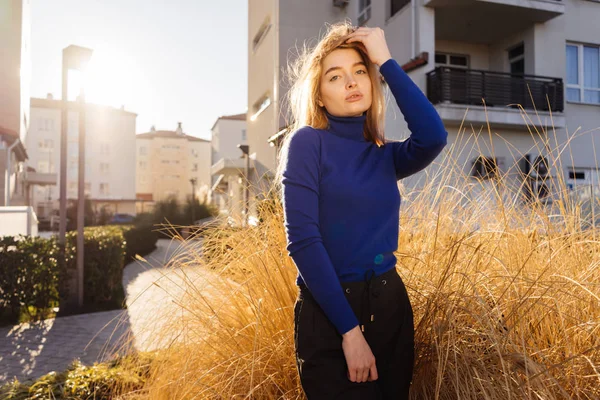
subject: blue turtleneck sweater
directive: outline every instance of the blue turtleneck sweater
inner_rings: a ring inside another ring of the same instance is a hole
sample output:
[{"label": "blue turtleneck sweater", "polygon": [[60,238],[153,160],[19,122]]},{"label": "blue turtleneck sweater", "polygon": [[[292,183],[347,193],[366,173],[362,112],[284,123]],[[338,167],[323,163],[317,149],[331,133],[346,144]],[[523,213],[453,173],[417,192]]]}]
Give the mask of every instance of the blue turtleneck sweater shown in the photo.
[{"label": "blue turtleneck sweater", "polygon": [[439,155],[447,143],[447,133],[436,110],[419,88],[393,59],[388,59],[379,69],[390,89],[412,133],[406,141],[389,141],[380,147],[364,138],[365,113],[358,117],[339,117],[326,113],[330,126],[322,131],[305,125],[291,134],[287,160],[282,180],[283,190],[284,220],[288,253],[298,268],[297,284],[305,284],[316,301],[341,335],[358,325],[358,320],[346,298],[340,282],[365,280],[365,272],[372,270],[376,277],[396,266],[396,258],[393,252],[398,248],[400,196],[397,181],[424,169]]}]

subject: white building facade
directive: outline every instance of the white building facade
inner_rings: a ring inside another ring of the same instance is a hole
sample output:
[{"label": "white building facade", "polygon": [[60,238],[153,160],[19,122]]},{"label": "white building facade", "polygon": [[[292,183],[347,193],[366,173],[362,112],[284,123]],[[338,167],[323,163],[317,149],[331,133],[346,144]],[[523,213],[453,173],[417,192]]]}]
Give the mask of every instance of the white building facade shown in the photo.
[{"label": "white building facade", "polygon": [[[277,148],[287,122],[286,90],[284,70],[305,40],[313,46],[326,24],[349,19],[355,24],[383,28],[392,55],[435,105],[449,133],[448,144],[458,149],[451,160],[467,175],[490,178],[499,171],[519,179],[520,172],[530,169],[536,160],[545,160],[549,167],[548,176],[556,180],[560,176],[570,185],[586,184],[598,179],[594,134],[587,134],[571,140],[574,131],[586,132],[600,127],[600,24],[600,3],[592,0],[360,0],[305,1],[300,4],[292,0],[251,1],[249,5],[249,40],[248,141],[256,162],[264,170],[272,170],[275,166]],[[391,97],[386,112],[386,138],[402,140],[410,136],[404,118]],[[402,181],[407,186],[419,186],[424,176],[435,172],[442,156],[429,168]],[[561,147],[569,141],[569,149],[560,154],[550,156],[544,142]],[[536,179],[531,183],[533,192],[543,193],[553,189]],[[477,136],[477,146],[467,139],[472,135]],[[526,114],[522,113],[516,104],[522,104]],[[492,128],[488,133],[487,120]]]},{"label": "white building facade", "polygon": [[[87,103],[85,121],[85,196],[90,198],[94,212],[119,213],[135,214],[136,156],[136,114],[122,109]],[[55,100],[50,95],[45,99],[31,98],[31,116],[30,133],[27,139],[29,159],[27,164],[30,169],[42,174],[56,174],[56,184],[51,186],[34,186],[31,192],[31,202],[41,219],[49,217],[53,210],[58,210],[59,204],[61,109],[61,101]],[[76,200],[78,193],[79,107],[77,103],[69,101],[67,137],[67,200]]]},{"label": "white building facade", "polygon": [[30,14],[30,0],[0,0],[0,133],[0,206],[11,205],[16,206],[26,204],[22,189],[23,185],[21,173],[22,164],[26,159],[27,155],[24,144],[26,140],[29,123],[29,98],[31,71],[31,50],[30,33],[31,29]]},{"label": "white building facade", "polygon": [[[246,159],[242,150],[237,145],[248,145],[246,126],[247,114],[239,114],[218,117],[211,129],[211,171],[212,177],[211,202],[219,208],[221,214],[226,214],[239,221],[243,219],[245,192],[246,186]],[[252,173],[253,163],[248,163],[248,174]]]},{"label": "white building facade", "polygon": [[136,190],[138,202],[137,208],[139,212],[150,211],[156,202],[174,198],[182,204],[190,199],[193,191],[195,199],[200,202],[211,202],[209,193],[211,178],[211,142],[205,139],[186,134],[182,128],[182,124],[178,123],[176,130],[156,130],[153,126],[149,132],[141,133],[136,136],[137,177]]}]

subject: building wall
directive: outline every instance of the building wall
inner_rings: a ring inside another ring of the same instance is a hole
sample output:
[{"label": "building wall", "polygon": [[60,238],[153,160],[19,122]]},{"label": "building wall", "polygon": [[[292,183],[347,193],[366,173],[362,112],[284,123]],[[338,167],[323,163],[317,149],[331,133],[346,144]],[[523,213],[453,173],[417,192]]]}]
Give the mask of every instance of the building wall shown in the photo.
[{"label": "building wall", "polygon": [[0,0],[0,60],[0,92],[4,95],[0,96],[0,127],[4,131],[12,132],[24,141],[27,130],[27,122],[29,118],[29,90],[31,73],[30,42],[30,0]]},{"label": "building wall", "polygon": [[[213,154],[212,165],[223,159],[238,159],[244,156],[242,152],[238,147],[238,144],[248,144],[247,124],[247,120],[236,120],[219,118],[213,127],[211,139]],[[238,182],[238,178],[243,175],[244,171],[240,171],[240,173],[224,177],[221,185],[228,187],[225,193],[217,189],[210,193],[211,199],[211,203],[215,204],[223,213],[240,216],[242,208],[243,196],[239,194],[242,189],[242,185]],[[213,183],[219,176],[217,173],[212,179]]]},{"label": "building wall", "polygon": [[[568,150],[561,156],[563,166],[587,167],[596,169],[600,167],[599,163],[600,157],[600,143],[598,139],[598,131],[600,127],[600,105],[580,104],[567,101],[565,105],[566,123],[567,128],[561,139],[562,144],[569,142]],[[580,1],[570,0],[565,3],[566,8],[564,26],[564,40],[568,42],[581,43],[600,46],[600,3],[589,1]],[[564,42],[559,55],[566,60]],[[561,66],[566,65],[566,61],[562,61]]]},{"label": "building wall", "polygon": [[[390,0],[371,0],[371,18],[366,25],[372,27],[379,26],[385,30],[387,42],[393,57],[401,64],[408,62],[414,55],[427,51],[430,63],[408,73],[411,78],[426,94],[427,86],[427,73],[435,68],[434,58],[436,50],[470,54],[471,68],[504,72],[510,71],[507,49],[523,41],[525,52],[525,73],[565,79],[566,69],[565,45],[567,41],[600,45],[600,25],[596,23],[600,17],[600,2],[580,0],[565,0],[565,13],[544,23],[533,23],[519,31],[488,44],[476,44],[451,41],[436,36],[436,8],[423,6],[423,1],[416,2],[414,27],[412,10],[410,4],[393,16],[389,15]],[[249,111],[257,93],[266,88],[275,80],[279,81],[277,89],[280,114],[263,113],[256,122],[249,122],[251,152],[276,130],[271,121],[275,119],[280,127],[286,123],[285,93],[288,87],[284,72],[289,59],[295,55],[294,45],[301,45],[305,38],[315,38],[326,23],[349,18],[357,24],[358,0],[352,0],[344,10],[334,7],[331,2],[315,2],[301,7],[291,0],[281,0],[275,3],[250,1],[249,14]],[[556,140],[563,145],[580,125],[583,131],[599,128],[598,106],[566,103],[565,108],[566,129],[541,126],[533,110],[526,113],[536,126],[531,128],[509,129],[502,126],[492,126],[491,136],[498,136],[498,143],[494,140],[494,154],[481,154],[505,158],[505,168],[512,168],[522,154],[530,153],[537,155],[540,151],[531,136],[549,137],[551,144]],[[387,138],[402,140],[411,135],[392,95],[388,93],[385,130]],[[595,143],[590,134],[570,142],[579,166],[596,166]],[[255,55],[251,50],[253,36],[264,16],[273,12],[279,19],[276,30],[277,35],[268,36]],[[461,140],[457,126],[448,125],[449,145]],[[271,168],[269,152],[258,151],[256,159]],[[459,162],[470,162],[464,154],[478,155],[470,151],[459,156]],[[487,136],[487,127],[480,123],[473,126],[477,133],[480,127]],[[563,167],[570,154],[566,153],[561,156]],[[566,169],[556,168],[551,173],[564,173]],[[467,135],[473,134],[467,118]],[[423,173],[414,177],[417,181]],[[309,45],[317,44],[314,39]],[[542,125],[551,119],[546,118]]]},{"label": "building wall", "polygon": [[197,180],[196,187],[196,197],[201,200],[209,188],[210,180],[210,160],[211,146],[209,141],[203,141],[188,140],[186,136],[176,137],[137,137],[136,150],[138,170],[136,188],[137,193],[151,193],[154,202],[165,200],[171,196],[176,197],[179,202],[184,202],[192,195],[192,186],[190,180],[194,176]]},{"label": "building wall", "polygon": [[[0,132],[18,137],[25,143],[29,122],[29,91],[31,74],[30,11],[30,0],[0,0],[0,61],[0,102]],[[0,206],[5,206],[5,182],[7,151],[0,141]],[[20,169],[15,157],[11,155],[14,167],[9,176],[12,200],[11,205],[24,204],[22,199],[12,197],[18,184],[16,172]]]},{"label": "building wall", "polygon": [[[85,160],[85,192],[95,204],[103,200],[116,204],[112,209],[122,212],[118,205],[135,203],[136,166],[135,153],[135,134],[136,114],[104,106],[88,105],[86,113]],[[61,122],[60,101],[44,99],[32,99],[31,116],[31,128],[26,144],[29,156],[27,165],[34,168],[39,172],[55,172],[57,177],[57,185],[52,187],[36,187],[33,192],[33,205],[37,211],[40,202],[48,202],[48,197],[58,210],[60,179],[60,146]],[[67,199],[76,199],[78,195],[78,157],[79,135],[79,112],[72,108],[68,114],[67,145]]]},{"label": "building wall", "polygon": [[211,145],[209,141],[190,141],[190,176],[196,178],[197,182],[195,186],[196,191],[195,194],[196,198],[201,202],[205,200],[208,201],[208,197],[211,185]]},{"label": "building wall", "polygon": [[[251,78],[248,82],[248,113],[249,117],[255,114],[254,105],[265,94],[270,95],[271,103],[254,121],[249,120],[247,129],[248,135],[248,143],[250,152],[268,168],[275,167],[275,154],[273,148],[268,146],[267,139],[271,134],[277,130],[277,120],[278,114],[276,101],[278,94],[277,68],[278,70],[277,60],[279,56],[278,42],[279,28],[278,0],[268,0],[264,1],[252,0],[249,3],[248,43],[248,73]],[[258,46],[254,49],[253,40],[262,25],[268,19],[271,25]]]},{"label": "building wall", "polygon": [[216,157],[212,162],[213,164],[222,158],[234,159],[239,158],[243,155],[242,151],[238,148],[238,144],[248,144],[247,136],[246,134],[246,139],[243,139],[243,131],[247,129],[247,121],[223,119],[219,119],[213,128],[212,135],[213,145],[216,153]]}]

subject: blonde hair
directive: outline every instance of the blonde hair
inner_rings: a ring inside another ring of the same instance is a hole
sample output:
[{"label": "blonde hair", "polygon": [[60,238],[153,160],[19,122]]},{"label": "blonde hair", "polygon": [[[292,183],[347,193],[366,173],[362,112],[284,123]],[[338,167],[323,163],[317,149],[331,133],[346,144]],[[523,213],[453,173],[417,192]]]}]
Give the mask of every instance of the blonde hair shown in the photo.
[{"label": "blonde hair", "polygon": [[283,171],[287,162],[287,153],[291,139],[297,130],[303,126],[310,126],[316,129],[327,129],[329,125],[324,109],[317,104],[320,96],[320,85],[322,70],[322,60],[336,49],[352,49],[356,50],[365,64],[372,84],[372,100],[371,107],[366,111],[365,132],[366,140],[381,146],[386,143],[383,130],[385,115],[385,107],[383,81],[375,63],[371,62],[363,44],[359,42],[344,43],[348,35],[356,29],[348,20],[329,25],[327,31],[315,47],[311,49],[304,46],[303,50],[293,63],[288,65],[288,76],[292,85],[287,94],[287,100],[292,119],[282,143],[275,175],[275,184],[281,184]]}]

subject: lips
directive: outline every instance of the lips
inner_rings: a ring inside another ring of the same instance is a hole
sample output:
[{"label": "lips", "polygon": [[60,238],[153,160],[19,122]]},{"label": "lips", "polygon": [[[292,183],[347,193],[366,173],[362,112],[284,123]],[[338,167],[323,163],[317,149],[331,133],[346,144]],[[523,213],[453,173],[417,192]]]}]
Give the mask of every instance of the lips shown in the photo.
[{"label": "lips", "polygon": [[351,102],[353,101],[357,101],[361,99],[362,99],[363,95],[359,92],[353,92],[355,93],[351,93],[348,97],[347,95],[346,100]]}]

